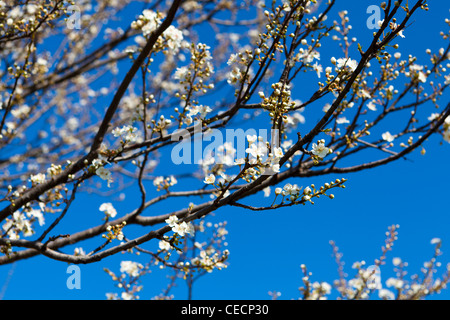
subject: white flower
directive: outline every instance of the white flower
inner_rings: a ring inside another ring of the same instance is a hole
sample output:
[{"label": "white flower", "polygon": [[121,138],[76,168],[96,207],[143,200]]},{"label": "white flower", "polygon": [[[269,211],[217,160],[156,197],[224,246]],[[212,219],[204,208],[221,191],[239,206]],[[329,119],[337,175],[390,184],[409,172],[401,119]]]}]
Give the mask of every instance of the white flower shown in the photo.
[{"label": "white flower", "polygon": [[183,80],[185,80],[187,73],[188,75],[189,70],[186,66],[182,66],[184,67],[177,68],[174,74],[174,79]]},{"label": "white flower", "polygon": [[417,73],[419,81],[423,82],[424,84],[427,80],[427,77],[425,73],[421,70],[423,70],[423,66],[421,65],[416,64],[412,64],[409,68],[411,72]]},{"label": "white flower", "polygon": [[171,248],[171,247],[170,243],[164,240],[160,240],[159,243],[159,248],[162,250],[170,250]]},{"label": "white flower", "polygon": [[283,152],[282,148],[278,147],[277,147],[275,148],[274,149],[274,155],[276,158],[280,158],[283,157]]},{"label": "white flower", "polygon": [[227,74],[227,82],[232,85],[237,83],[242,77],[242,74],[240,69],[236,67],[232,69],[232,71]]},{"label": "white flower", "polygon": [[177,180],[172,174],[169,178],[169,186],[173,186],[173,185],[177,184],[178,181]]},{"label": "white flower", "polygon": [[282,193],[283,189],[279,187],[278,186],[275,190],[275,194],[278,195]]},{"label": "white flower", "polygon": [[31,109],[27,105],[23,105],[18,108],[11,109],[11,112],[10,112],[14,117],[23,119],[27,117]]},{"label": "white flower", "polygon": [[235,64],[233,63],[237,62],[237,60],[238,54],[231,54],[229,60],[228,58],[227,64],[230,65]]},{"label": "white flower", "polygon": [[282,0],[283,6],[283,10],[287,12],[291,11],[290,2],[289,0]]},{"label": "white flower", "polygon": [[389,290],[385,289],[380,289],[378,294],[380,299],[389,300],[394,300],[395,298],[395,297],[394,293]]},{"label": "white flower", "polygon": [[143,268],[142,264],[136,262],[130,261],[122,261],[120,264],[120,272],[125,273],[132,277],[136,277],[139,275],[139,271]]},{"label": "white flower", "polygon": [[318,51],[309,49],[306,50],[302,48],[300,48],[299,52],[296,57],[298,59],[303,59],[304,63],[310,63],[315,59],[320,60],[320,54]]},{"label": "white flower", "polygon": [[251,154],[253,158],[264,157],[267,153],[267,146],[266,144],[262,142],[257,142],[259,143],[251,143],[250,147],[245,150],[245,152]]},{"label": "white flower", "polygon": [[401,289],[403,287],[404,283],[402,280],[394,278],[390,278],[386,281],[386,285],[389,287],[395,287],[397,289]]},{"label": "white flower", "polygon": [[176,224],[178,220],[178,217],[174,215],[171,216],[167,219],[165,221],[170,227],[174,227]]},{"label": "white flower", "polygon": [[213,174],[209,174],[209,175],[205,177],[204,183],[209,184],[214,184],[214,183],[216,179],[214,175]]},{"label": "white flower", "polygon": [[285,114],[286,118],[284,118],[284,122],[288,125],[292,127],[296,127],[298,124],[299,123],[304,124],[305,122],[305,117],[300,113],[302,112],[296,112],[291,115]]},{"label": "white flower", "polygon": [[395,89],[393,85],[390,85],[387,89],[386,87],[386,92],[389,94],[397,93],[395,92],[397,91],[393,89]]},{"label": "white flower", "polygon": [[446,130],[443,135],[443,139],[447,142],[450,143],[450,128]]},{"label": "white flower", "polygon": [[255,142],[256,142],[258,137],[255,135],[247,135],[246,137],[248,142],[249,142],[250,145]]},{"label": "white flower", "polygon": [[382,136],[383,139],[388,142],[392,142],[395,138],[393,135],[392,136],[388,130],[387,132],[383,133]]},{"label": "white flower", "polygon": [[323,67],[320,65],[319,65],[317,61],[316,61],[314,65],[312,66],[314,71],[316,71],[318,78],[322,77],[321,76],[321,72],[323,72]]},{"label": "white flower", "polygon": [[108,216],[113,218],[117,215],[117,211],[116,210],[113,206],[112,203],[104,203],[100,205],[99,210],[103,212]]},{"label": "white flower", "polygon": [[136,133],[138,129],[134,127],[127,125],[126,125],[121,128],[117,128],[113,129],[112,134],[116,137],[121,137],[127,142],[135,142],[137,138],[137,134]]},{"label": "white flower", "polygon": [[267,187],[263,189],[264,197],[269,197],[271,192],[270,186]]},{"label": "white flower", "polygon": [[190,106],[189,109],[189,113],[186,115],[191,116],[193,116],[198,114],[199,112],[201,117],[203,120],[207,114],[208,113],[212,111],[212,109],[208,106],[199,105],[197,106]]},{"label": "white flower", "polygon": [[45,174],[41,173],[39,173],[35,175],[31,175],[30,178],[31,182],[35,184],[40,184],[45,182],[46,181],[46,177]]},{"label": "white flower", "polygon": [[[190,222],[188,223],[187,224],[187,225],[185,229],[186,233],[191,234],[189,235],[194,235],[195,231],[194,225]],[[183,223],[185,223],[184,221]]]},{"label": "white flower", "polygon": [[321,282],[320,284],[321,290],[325,292],[325,294],[330,294],[332,288],[330,284],[326,282]]},{"label": "white flower", "polygon": [[445,77],[444,75],[445,80],[444,84],[446,85],[450,84],[450,75],[446,75]]},{"label": "white flower", "polygon": [[199,111],[202,119],[204,119],[206,117],[207,113],[211,112],[212,110],[209,106],[205,106],[201,105],[199,107]]},{"label": "white flower", "polygon": [[393,258],[392,262],[394,266],[396,266],[400,265],[402,261],[401,258],[396,257],[394,258]]},{"label": "white flower", "polygon": [[432,113],[427,119],[430,121],[432,121],[439,118],[440,114],[438,113]]},{"label": "white flower", "polygon": [[339,124],[350,123],[350,121],[345,117],[340,117],[336,119],[336,123]]},{"label": "white flower", "polygon": [[171,25],[164,31],[163,35],[166,39],[168,48],[176,52],[177,52],[182,45],[183,38],[183,34],[181,30],[178,29],[172,25]]},{"label": "white flower", "polygon": [[[398,33],[398,34],[400,37],[405,38],[405,36],[403,34],[403,30],[400,30]],[[398,28],[399,25],[396,23],[395,22],[393,26],[394,30]]]},{"label": "white flower", "polygon": [[270,165],[271,170],[276,173],[279,173],[280,171],[280,167],[279,163],[275,162],[271,162]]},{"label": "white flower", "polygon": [[283,191],[282,192],[283,196],[290,196],[297,197],[299,194],[301,187],[300,187],[296,184],[292,185],[288,183],[283,187]]},{"label": "white flower", "polygon": [[357,61],[350,58],[347,59],[343,58],[339,58],[341,59],[337,59],[336,64],[337,62],[337,68],[340,69],[342,69],[345,65],[345,67],[350,69],[353,73],[357,67],[358,66],[358,62]]},{"label": "white flower", "polygon": [[95,172],[96,172],[96,176],[97,175],[102,179],[108,181],[108,186],[110,186],[110,182],[112,182],[112,177],[111,172],[107,169],[103,167],[99,167]]},{"label": "white flower", "polygon": [[421,71],[420,70],[418,78],[420,82],[421,81],[423,83],[425,83],[427,81],[427,77],[425,73]]},{"label": "white flower", "polygon": [[117,300],[118,298],[116,293],[106,293],[107,300]]},{"label": "white flower", "polygon": [[368,99],[371,99],[372,97],[368,91],[366,90],[362,90],[361,93],[362,97],[364,97]]},{"label": "white flower", "polygon": [[124,300],[133,300],[134,296],[134,295],[128,292],[125,291],[121,293],[121,298]]},{"label": "white flower", "polygon": [[190,223],[183,222],[179,224],[176,224],[173,228],[172,226],[172,231],[178,234],[182,237],[186,235],[187,234],[191,234],[191,236],[194,232],[194,228],[193,225],[189,222]]},{"label": "white flower", "polygon": [[376,105],[372,102],[374,101],[370,101],[367,105],[367,108],[372,111],[377,111]]},{"label": "white flower", "polygon": [[312,145],[312,153],[317,156],[321,158],[324,158],[330,151],[331,150],[327,147],[325,145],[323,141],[320,141],[318,144],[314,143]]},{"label": "white flower", "polygon": [[81,256],[86,255],[86,254],[83,248],[82,247],[78,247],[74,249],[74,255],[77,256]]},{"label": "white flower", "polygon": [[153,31],[157,29],[161,22],[156,12],[147,9],[143,11],[142,16],[148,21],[142,27],[141,29],[143,33],[144,36],[151,34]]},{"label": "white flower", "polygon": [[30,218],[35,218],[37,219],[40,226],[43,226],[45,224],[45,220],[41,210],[35,209],[33,209],[27,213],[27,216]]},{"label": "white flower", "polygon": [[374,265],[370,266],[363,272],[362,277],[366,280],[367,288],[370,289],[381,289],[381,276],[380,269],[378,266]]},{"label": "white flower", "polygon": [[439,238],[433,238],[430,243],[432,244],[436,244],[441,243],[441,239]]}]

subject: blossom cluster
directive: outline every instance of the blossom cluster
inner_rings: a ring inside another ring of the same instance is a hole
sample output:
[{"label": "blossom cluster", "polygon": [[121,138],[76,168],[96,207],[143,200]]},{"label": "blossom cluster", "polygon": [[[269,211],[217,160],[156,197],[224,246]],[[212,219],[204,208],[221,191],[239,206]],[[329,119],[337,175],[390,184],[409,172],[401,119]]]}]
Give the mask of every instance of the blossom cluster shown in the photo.
[{"label": "blossom cluster", "polygon": [[224,262],[228,257],[229,253],[228,249],[223,251],[222,256],[213,248],[205,250],[201,250],[199,256],[192,259],[190,263],[193,266],[200,267],[210,273],[214,270],[214,268],[220,270],[227,267]]},{"label": "blossom cluster", "polygon": [[[184,45],[184,41],[183,32],[172,25],[163,32],[162,36],[158,38],[158,46],[159,50],[167,49],[166,53],[173,54],[178,52],[180,48]],[[153,11],[149,9],[145,9],[142,13],[136,20],[131,23],[131,27],[134,29],[141,30],[144,37],[149,37],[161,24],[161,14]]]},{"label": "blossom cluster", "polygon": [[136,142],[138,138],[138,133],[137,135],[138,130],[137,128],[129,125],[126,125],[121,128],[116,128],[112,130],[112,133],[114,137],[120,137],[122,138],[121,143],[123,144],[131,142]]},{"label": "blossom cluster", "polygon": [[193,224],[189,222],[188,223],[184,222],[178,223],[178,219],[179,220],[177,216],[173,215],[174,216],[171,216],[167,219],[165,221],[172,229],[172,231],[182,237],[183,237],[187,234],[192,235],[196,232],[195,231]]},{"label": "blossom cluster", "polygon": [[[348,179],[342,178],[325,184],[319,188],[316,188],[315,184],[311,184],[311,185],[304,188],[296,184],[292,184],[288,183],[281,187],[275,188],[275,195],[276,197],[280,195],[283,197],[281,204],[282,206],[285,199],[286,199],[292,202],[299,202],[303,203],[309,202],[314,205],[313,198],[317,198],[323,195],[327,196],[331,199],[334,199],[334,194],[326,194],[330,189],[338,187],[341,188],[345,188],[344,184]],[[303,189],[302,193],[299,192]]]},{"label": "blossom cluster", "polygon": [[32,236],[35,232],[32,225],[34,221],[38,221],[40,226],[44,225],[45,221],[42,210],[38,209],[27,209],[22,212],[18,210],[14,212],[11,218],[7,218],[2,226],[3,232],[7,235],[9,239],[19,239],[21,234],[26,237]]},{"label": "blossom cluster", "polygon": [[169,187],[173,186],[173,185],[177,184],[177,180],[172,174],[171,176],[164,178],[163,176],[159,176],[154,179],[153,184],[153,185],[157,187],[157,191],[164,190],[168,191]]},{"label": "blossom cluster", "polygon": [[106,217],[114,218],[117,214],[117,212],[112,203],[108,202],[109,203],[104,203],[100,205],[99,209],[100,211],[105,213]]},{"label": "blossom cluster", "polygon": [[209,46],[203,43],[196,44],[192,43],[190,47],[191,63],[186,66],[178,67],[173,76],[174,80],[178,80],[183,89],[178,92],[174,95],[180,99],[180,108],[175,108],[175,110],[179,115],[180,122],[189,125],[193,123],[195,117],[197,117],[203,121],[212,110],[209,106],[201,104],[197,100],[201,95],[205,94],[210,90],[214,88],[214,84],[210,80],[211,75],[214,73],[214,68],[212,62],[212,57]]},{"label": "blossom cluster", "polygon": [[444,129],[443,138],[446,142],[450,143],[450,116],[446,118],[444,124]]},{"label": "blossom cluster", "polygon": [[115,225],[108,225],[106,228],[107,234],[103,234],[102,237],[107,239],[108,242],[110,242],[114,239],[121,241],[124,239],[124,235],[122,230],[125,226],[126,225],[126,221],[123,221],[122,223]]}]

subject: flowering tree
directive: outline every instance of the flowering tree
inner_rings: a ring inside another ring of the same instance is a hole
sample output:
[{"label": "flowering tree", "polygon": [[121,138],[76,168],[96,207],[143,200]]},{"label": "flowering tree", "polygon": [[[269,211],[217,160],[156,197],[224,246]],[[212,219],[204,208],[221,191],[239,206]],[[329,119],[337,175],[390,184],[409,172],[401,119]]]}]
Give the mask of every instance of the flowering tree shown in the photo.
[{"label": "flowering tree", "polygon": [[[440,33],[446,46],[435,51],[427,50],[430,60],[428,64],[399,51],[398,39],[408,36],[407,27],[418,10],[428,10],[425,0],[380,3],[381,15],[369,37],[360,43],[352,35],[347,11],[338,12],[336,20],[330,22],[329,15],[335,15],[335,0],[323,1],[290,0],[274,1],[185,0],[159,1],[102,0],[96,1],[5,1],[0,1],[1,106],[0,141],[0,182],[1,202],[0,264],[7,264],[39,255],[74,264],[93,263],[122,252],[147,254],[149,258],[145,265],[129,260],[122,261],[119,274],[106,270],[122,290],[121,295],[109,294],[109,298],[135,299],[141,288],[137,280],[156,266],[172,270],[175,275],[159,298],[170,298],[170,290],[180,275],[188,283],[190,297],[195,279],[227,264],[226,223],[212,224],[207,217],[224,207],[238,207],[253,211],[264,211],[300,205],[320,205],[321,195],[334,199],[333,189],[345,188],[346,178],[337,179],[323,185],[298,186],[292,179],[361,171],[399,160],[418,150],[424,154],[424,142],[432,135],[441,135],[443,142],[450,142],[450,102],[442,98],[450,83],[447,70],[450,57],[449,33]],[[416,276],[409,283],[404,279],[403,262],[397,259],[398,277],[389,281],[398,294],[378,286],[376,274],[396,238],[396,226],[391,226],[381,258],[370,268],[358,262],[354,266],[358,273],[349,281],[343,272],[334,285],[342,299],[366,299],[375,289],[383,299],[417,299],[441,291],[449,278],[447,272],[438,282],[433,276],[441,243],[437,238],[434,258],[428,263],[423,277]],[[88,208],[104,214],[93,220],[80,221],[77,230],[60,231],[73,203],[84,194],[107,198],[99,208]],[[302,266],[304,276],[303,299],[325,298],[332,290],[328,283],[311,282],[306,266]],[[110,199],[115,195],[137,197],[126,212],[118,212]],[[256,193],[271,200],[258,206],[245,201]],[[333,244],[339,268],[341,255]],[[201,141],[211,143],[204,149]]]}]

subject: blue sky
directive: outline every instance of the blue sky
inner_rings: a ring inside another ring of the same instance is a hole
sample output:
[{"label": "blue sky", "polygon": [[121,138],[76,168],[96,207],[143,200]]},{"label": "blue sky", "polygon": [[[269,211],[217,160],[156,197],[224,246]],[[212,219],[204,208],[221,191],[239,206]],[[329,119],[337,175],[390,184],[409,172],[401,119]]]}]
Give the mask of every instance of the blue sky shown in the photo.
[{"label": "blue sky", "polygon": [[[450,261],[450,221],[448,199],[450,144],[440,145],[441,139],[435,136],[425,143],[426,155],[422,157],[417,151],[408,156],[408,161],[402,160],[370,170],[339,176],[327,176],[291,181],[303,186],[313,183],[319,185],[343,177],[347,178],[346,188],[333,191],[336,199],[320,198],[315,205],[297,206],[262,213],[227,207],[218,211],[208,221],[227,221],[228,237],[230,255],[228,268],[202,277],[194,288],[193,299],[269,299],[268,291],[280,291],[283,299],[298,298],[302,274],[299,266],[304,263],[313,274],[312,280],[332,282],[337,276],[337,267],[334,261],[329,241],[334,240],[343,254],[347,273],[352,274],[352,262],[364,260],[370,265],[380,255],[388,225],[400,224],[399,239],[387,258],[387,264],[381,270],[382,282],[392,275],[392,257],[399,257],[408,262],[410,274],[418,272],[423,263],[433,255],[433,248],[429,241],[435,237],[442,238],[443,265]],[[4,299],[105,299],[105,292],[118,292],[107,274],[102,270],[105,266],[118,273],[120,260],[146,261],[144,256],[139,257],[119,254],[98,263],[81,266],[81,290],[69,290],[66,286],[68,264],[39,257],[0,267],[0,292]],[[409,53],[425,58],[425,48],[435,50],[445,45],[437,33],[441,30],[448,30],[443,19],[449,16],[449,7],[447,1],[429,1],[430,10],[426,13],[420,10],[415,16],[414,23],[404,32],[407,38],[399,40],[400,50],[405,56]],[[335,20],[336,12],[345,9],[349,11],[350,22],[354,28],[355,36],[364,41],[373,31],[366,29],[366,8],[376,1],[338,1],[331,15]],[[156,269],[143,279],[144,290],[140,293],[141,299],[148,299],[158,294],[167,282],[166,273]],[[91,211],[97,214],[97,207],[106,200],[84,194],[73,206],[74,211]],[[173,291],[176,299],[186,299],[186,286],[181,282]],[[76,231],[80,216],[69,216],[67,224]],[[125,211],[132,199],[128,198],[125,202],[117,204],[117,209]],[[450,299],[450,292],[444,291],[441,295],[432,297],[439,299]],[[441,99],[443,104],[448,102],[450,96],[447,92]],[[341,53],[328,52],[338,57]],[[444,267],[437,275],[444,272]]]}]

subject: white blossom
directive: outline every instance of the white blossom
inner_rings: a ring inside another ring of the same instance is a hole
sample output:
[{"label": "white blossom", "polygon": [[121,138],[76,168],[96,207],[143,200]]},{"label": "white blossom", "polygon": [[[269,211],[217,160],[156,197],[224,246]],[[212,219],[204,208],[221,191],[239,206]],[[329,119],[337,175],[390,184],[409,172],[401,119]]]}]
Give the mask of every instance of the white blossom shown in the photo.
[{"label": "white blossom", "polygon": [[394,300],[395,298],[395,297],[394,293],[387,289],[380,289],[378,294],[380,299],[389,300]]},{"label": "white blossom", "polygon": [[108,182],[108,186],[109,188],[110,184],[113,180],[112,181],[112,176],[111,172],[107,169],[103,167],[100,167],[96,169],[96,175],[98,175],[102,180],[106,180]]},{"label": "white blossom", "polygon": [[121,137],[123,138],[125,142],[135,142],[137,139],[137,133],[136,133],[138,129],[134,127],[129,125],[126,125],[121,128],[115,128],[112,132],[112,134],[116,137]]},{"label": "white blossom", "polygon": [[323,73],[323,67],[320,65],[319,65],[317,61],[316,61],[314,65],[312,66],[314,71],[316,71],[318,79],[319,77],[320,79],[321,75],[322,71]]},{"label": "white blossom", "polygon": [[337,68],[340,70],[345,67],[350,69],[352,72],[355,71],[358,65],[358,63],[357,61],[350,58],[346,59],[344,58],[340,58],[336,60]]},{"label": "white blossom", "polygon": [[181,80],[185,80],[186,77],[189,71],[189,69],[185,66],[177,68],[174,74],[174,79]]},{"label": "white blossom", "polygon": [[171,248],[171,247],[170,243],[164,240],[160,240],[159,243],[159,248],[162,250],[170,250]]},{"label": "white blossom", "polygon": [[99,210],[103,212],[109,217],[113,218],[117,215],[117,211],[116,210],[113,206],[112,203],[104,203],[100,205]]},{"label": "white blossom", "polygon": [[382,137],[385,141],[390,142],[391,142],[396,138],[392,135],[391,135],[389,131],[386,131],[386,132],[382,134]]},{"label": "white blossom", "polygon": [[36,184],[40,184],[45,182],[46,180],[46,178],[45,174],[41,173],[39,173],[35,175],[31,175],[30,179],[32,183]]},{"label": "white blossom", "polygon": [[169,49],[175,52],[177,52],[182,45],[183,38],[183,34],[181,30],[178,29],[172,25],[171,25],[164,31],[163,35],[167,41],[167,45]]},{"label": "white blossom", "polygon": [[376,105],[372,102],[374,101],[370,101],[367,105],[367,108],[372,111],[377,111]]},{"label": "white blossom", "polygon": [[450,128],[446,130],[443,135],[443,139],[447,142],[450,143]]},{"label": "white blossom", "polygon": [[336,119],[336,123],[339,124],[351,123],[350,122],[346,117],[340,117]]},{"label": "white blossom", "polygon": [[165,221],[170,227],[174,227],[178,221],[178,217],[174,215],[171,216],[167,219]]},{"label": "white blossom", "polygon": [[434,238],[429,242],[432,244],[436,244],[441,243],[441,239],[439,238]]},{"label": "white blossom", "polygon": [[209,174],[209,175],[205,177],[204,182],[204,183],[209,184],[214,184],[214,183],[216,179],[214,175],[213,174]]},{"label": "white blossom", "polygon": [[389,287],[393,287],[397,289],[401,289],[402,288],[404,284],[403,280],[395,278],[390,278],[386,281],[386,285]]},{"label": "white blossom", "polygon": [[281,147],[275,147],[273,153],[275,157],[279,158],[283,157],[283,151]]},{"label": "white blossom", "polygon": [[131,261],[122,261],[120,264],[120,272],[125,273],[132,277],[136,277],[139,276],[139,273],[142,268],[143,270],[143,265],[139,263]]},{"label": "white blossom", "polygon": [[396,266],[400,265],[402,261],[401,258],[397,257],[396,257],[394,258],[393,258],[392,262],[394,266]]},{"label": "white blossom", "polygon": [[331,149],[325,146],[325,142],[323,140],[318,143],[319,144],[313,143],[312,146],[312,153],[317,156],[323,159],[327,155],[329,154]]},{"label": "white blossom", "polygon": [[46,223],[45,222],[44,216],[41,210],[35,209],[33,209],[26,213],[29,218],[34,218],[38,220],[39,225],[42,226]]},{"label": "white blossom", "polygon": [[187,223],[183,221],[179,224],[175,224],[172,228],[172,231],[178,234],[182,237],[186,235],[187,234],[191,234],[192,236],[194,232],[194,228],[193,225],[190,223],[191,222]]}]

